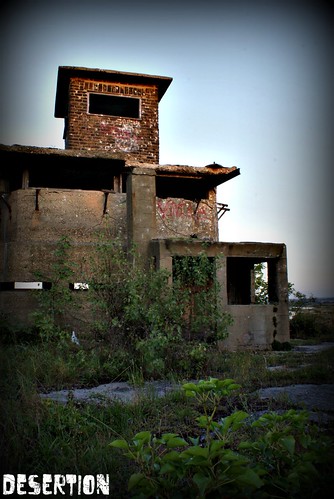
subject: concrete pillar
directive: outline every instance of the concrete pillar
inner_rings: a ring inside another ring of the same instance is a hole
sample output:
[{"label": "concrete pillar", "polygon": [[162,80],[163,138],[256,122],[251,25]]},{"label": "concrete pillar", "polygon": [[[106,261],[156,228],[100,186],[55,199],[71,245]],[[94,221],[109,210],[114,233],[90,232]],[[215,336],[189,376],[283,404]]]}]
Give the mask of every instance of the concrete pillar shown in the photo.
[{"label": "concrete pillar", "polygon": [[226,261],[226,257],[219,255],[219,257],[217,261],[216,276],[220,286],[220,297],[224,306],[228,305],[227,284],[227,274]]},{"label": "concrete pillar", "polygon": [[282,254],[278,261],[277,266],[277,273],[278,289],[279,303],[288,303],[288,285],[287,264],[287,260],[286,247],[284,244],[283,247]]},{"label": "concrete pillar", "polygon": [[286,250],[286,246],[283,245],[281,257],[277,261],[276,268],[277,290],[278,305],[277,309],[278,309],[277,317],[276,332],[275,338],[277,341],[284,342],[290,340],[289,327],[289,315],[288,292],[287,260]]},{"label": "concrete pillar", "polygon": [[137,255],[144,265],[149,264],[149,245],[151,240],[157,237],[156,218],[156,192],[155,171],[148,168],[138,168],[133,169],[127,180],[127,214],[128,236],[128,249],[130,250],[134,247]]}]

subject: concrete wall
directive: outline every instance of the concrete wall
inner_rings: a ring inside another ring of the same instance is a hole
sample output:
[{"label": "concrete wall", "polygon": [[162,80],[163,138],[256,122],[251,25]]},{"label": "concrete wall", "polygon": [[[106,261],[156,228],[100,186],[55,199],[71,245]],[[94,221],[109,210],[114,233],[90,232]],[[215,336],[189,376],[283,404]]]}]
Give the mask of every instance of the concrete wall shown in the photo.
[{"label": "concrete wall", "polygon": [[[69,259],[75,264],[73,282],[82,282],[89,269],[89,262],[95,251],[95,244],[103,232],[112,238],[117,233],[125,243],[134,244],[139,254],[146,260],[149,256],[149,246],[152,239],[178,235],[182,238],[189,238],[191,234],[197,234],[199,238],[214,239],[217,233],[216,213],[215,204],[206,199],[197,203],[189,200],[172,198],[162,199],[155,198],[155,169],[134,168],[128,178],[126,194],[108,192],[64,189],[34,188],[19,189],[5,195],[6,203],[1,203],[0,283],[36,281],[36,273],[42,273],[46,281],[50,280],[50,268],[52,264],[52,256],[62,237],[67,237],[71,244]],[[25,322],[35,303],[34,294],[29,291],[0,291],[0,308],[11,315],[13,322]]]},{"label": "concrete wall", "polygon": [[[74,282],[82,282],[90,267],[90,259],[95,253],[96,243],[101,233],[107,233],[107,237],[120,236],[125,243],[134,243],[144,259],[154,257],[158,268],[165,268],[172,272],[173,256],[197,255],[204,251],[211,257],[219,257],[218,277],[222,285],[222,307],[234,317],[234,323],[230,328],[229,337],[221,346],[228,349],[249,348],[268,348],[274,339],[282,342],[289,340],[287,264],[285,244],[268,243],[220,243],[216,241],[217,229],[215,204],[211,198],[197,202],[179,198],[156,198],[155,169],[133,168],[128,177],[127,193],[119,193],[63,189],[33,188],[19,189],[5,195],[1,207],[0,282],[36,281],[36,272],[43,273],[48,281],[53,254],[61,237],[67,236],[71,243],[69,258],[75,265]],[[36,303],[34,291],[0,291],[0,310],[9,314],[13,324],[26,323]],[[251,274],[254,263],[267,262],[269,274],[270,304],[260,305],[254,303],[254,291],[248,288],[254,283]],[[241,271],[235,275],[230,269],[237,269],[240,262]],[[84,312],[78,310],[78,316],[84,316]]]},{"label": "concrete wall", "polygon": [[127,219],[128,241],[130,247],[133,243],[137,250],[146,261],[149,257],[149,248],[151,240],[157,238],[163,239],[173,237],[184,239],[195,238],[214,241],[218,240],[218,233],[217,212],[215,202],[215,191],[212,190],[208,200],[191,201],[187,199],[170,197],[162,199],[156,197],[156,174],[153,169],[145,168],[133,168],[127,180]]},{"label": "concrete wall", "polygon": [[183,237],[188,238],[192,236],[201,239],[216,241],[218,240],[217,207],[216,209],[215,199],[201,200],[197,202],[181,198],[172,198],[170,197],[165,199],[157,198],[156,202],[157,224],[157,235],[162,238]]},{"label": "concrete wall", "polygon": [[155,170],[140,168],[135,168],[128,177],[127,184],[127,225],[129,250],[134,245],[136,251],[146,263],[150,254],[148,252],[150,240],[156,236],[156,230],[155,189]]},{"label": "concrete wall", "polygon": [[289,320],[287,307],[287,303],[279,303],[264,305],[259,304],[243,305],[225,305],[224,310],[232,316],[234,320],[233,324],[229,328],[229,336],[221,345],[222,347],[233,351],[241,348],[254,349],[268,349],[274,340],[282,342],[289,341]]},{"label": "concrete wall", "polygon": [[[1,283],[16,282],[37,281],[36,273],[42,273],[44,282],[49,280],[55,251],[58,247],[60,239],[66,236],[70,240],[69,261],[74,262],[72,282],[82,282],[89,269],[91,260],[95,253],[95,244],[104,232],[111,237],[118,235],[126,241],[126,194],[108,194],[107,201],[104,192],[54,189],[20,189],[9,194],[6,199],[8,207],[3,205],[1,210],[0,279]],[[0,292],[0,310],[8,314],[14,325],[29,322],[29,315],[36,305],[35,295],[38,291],[13,290]],[[36,210],[36,199],[38,199],[38,210]]]},{"label": "concrete wall", "polygon": [[[80,78],[71,78],[69,92],[69,104],[66,143],[66,149],[101,150],[123,153],[134,161],[150,163],[159,163],[158,101],[158,86],[128,85],[100,81],[88,80]],[[132,118],[116,117],[105,115],[88,114],[88,96],[90,92],[125,97],[140,97],[140,119]]]}]

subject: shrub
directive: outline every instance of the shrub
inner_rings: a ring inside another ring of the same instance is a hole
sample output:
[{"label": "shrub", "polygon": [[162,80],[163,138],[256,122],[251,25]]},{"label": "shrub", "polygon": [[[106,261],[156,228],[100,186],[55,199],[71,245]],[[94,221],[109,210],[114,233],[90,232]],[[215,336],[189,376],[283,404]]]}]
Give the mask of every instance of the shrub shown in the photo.
[{"label": "shrub", "polygon": [[313,311],[299,311],[290,321],[290,334],[291,338],[305,339],[326,337],[331,335],[332,331],[329,325],[321,314],[322,313],[311,312]]},{"label": "shrub", "polygon": [[[87,280],[89,284],[89,295],[99,320],[95,324],[95,331],[111,341],[115,348],[123,348],[132,354],[138,365],[142,366],[146,375],[152,377],[162,376],[170,362],[170,356],[180,348],[184,337],[190,340],[203,336],[205,341],[209,340],[213,342],[226,337],[228,326],[231,322],[231,317],[222,310],[219,301],[219,288],[212,262],[204,253],[197,257],[183,257],[176,260],[172,275],[166,269],[156,270],[152,267],[147,269],[139,265],[133,265],[123,247],[122,241],[116,237],[105,240],[105,236],[97,246],[96,256],[91,265],[92,271]],[[132,260],[139,261],[134,250]],[[198,356],[199,352],[194,352],[194,357]]]},{"label": "shrub", "polygon": [[292,347],[290,342],[279,342],[278,340],[274,340],[272,343],[272,350],[275,351],[289,351],[293,348]]},{"label": "shrub", "polygon": [[[109,445],[120,450],[137,465],[137,471],[130,476],[128,488],[133,497],[186,498],[201,497],[255,497],[259,498],[274,497],[288,498],[313,497],[325,486],[330,483],[331,475],[330,442],[325,438],[315,434],[309,424],[307,411],[290,410],[283,414],[267,413],[255,420],[243,411],[237,411],[219,421],[215,419],[218,407],[224,400],[241,387],[231,379],[220,380],[214,377],[194,383],[187,383],[182,386],[187,396],[195,399],[202,409],[202,415],[196,418],[196,423],[199,429],[199,435],[185,439],[174,433],[167,433],[157,436],[148,431],[138,432],[129,443],[124,439],[115,440]],[[248,433],[248,439],[238,437],[238,432],[243,436]],[[236,449],[231,446],[236,443]]]}]

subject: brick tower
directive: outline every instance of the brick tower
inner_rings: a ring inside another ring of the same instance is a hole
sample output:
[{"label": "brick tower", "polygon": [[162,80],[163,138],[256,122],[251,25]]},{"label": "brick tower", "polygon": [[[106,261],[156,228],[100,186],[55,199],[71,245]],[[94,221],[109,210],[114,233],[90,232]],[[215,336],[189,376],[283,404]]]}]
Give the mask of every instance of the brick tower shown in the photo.
[{"label": "brick tower", "polygon": [[116,71],[63,66],[58,68],[58,76],[55,109],[55,117],[64,118],[65,122],[64,134],[65,148],[92,151],[96,150],[124,154],[123,158],[142,163],[159,163],[159,145],[158,104],[173,79],[166,77]]}]

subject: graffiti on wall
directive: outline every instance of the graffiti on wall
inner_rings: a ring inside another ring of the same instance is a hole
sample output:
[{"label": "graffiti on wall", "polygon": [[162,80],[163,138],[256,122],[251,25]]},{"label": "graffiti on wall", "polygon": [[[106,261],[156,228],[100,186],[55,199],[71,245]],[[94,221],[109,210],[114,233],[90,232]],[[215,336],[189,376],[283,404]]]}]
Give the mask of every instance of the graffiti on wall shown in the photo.
[{"label": "graffiti on wall", "polygon": [[139,150],[139,123],[135,122],[130,124],[131,123],[124,123],[117,125],[111,124],[102,120],[101,125],[101,131],[106,137],[110,136],[112,142],[104,148],[107,150],[120,150],[127,153],[134,152]]},{"label": "graffiti on wall", "polygon": [[163,220],[168,219],[190,218],[200,223],[206,223],[212,221],[212,211],[208,205],[194,202],[183,199],[171,198],[163,199],[157,198],[157,209],[160,216]]}]

